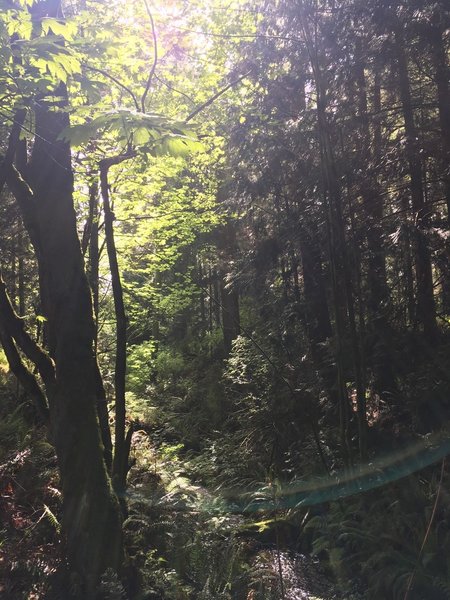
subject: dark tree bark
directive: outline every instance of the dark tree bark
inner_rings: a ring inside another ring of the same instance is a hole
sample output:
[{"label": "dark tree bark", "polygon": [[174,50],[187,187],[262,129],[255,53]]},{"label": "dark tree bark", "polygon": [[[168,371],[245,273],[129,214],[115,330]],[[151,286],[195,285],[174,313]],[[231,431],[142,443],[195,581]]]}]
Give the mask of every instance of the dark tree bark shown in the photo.
[{"label": "dark tree bark", "polygon": [[228,286],[230,285],[226,283],[222,274],[221,281],[221,286],[220,290],[221,294],[222,320],[222,326],[225,351],[227,355],[231,352],[233,339],[234,340],[240,333],[239,298],[237,290]]},{"label": "dark tree bark", "polygon": [[234,223],[228,222],[222,227],[217,236],[217,248],[219,256],[220,301],[222,326],[224,346],[226,355],[230,354],[232,347],[232,342],[240,333],[239,294],[235,284],[231,284],[227,279],[229,274],[229,262],[235,254],[236,250],[236,232]]},{"label": "dark tree bark", "polygon": [[441,175],[444,186],[444,190],[447,209],[448,226],[450,227],[450,103],[449,80],[449,67],[447,61],[447,54],[444,39],[445,26],[432,28],[429,38],[432,45],[432,55],[434,67],[434,76],[437,92],[437,97],[442,143],[442,153],[440,157],[441,169]]},{"label": "dark tree bark", "polygon": [[[440,169],[447,210],[447,227],[450,228],[450,102],[449,79],[450,69],[448,65],[444,37],[445,25],[443,24],[431,28],[429,36],[432,46],[432,56],[434,68],[434,76],[437,92],[437,96],[442,145],[437,160]],[[450,241],[446,240],[441,260],[442,284],[442,305],[445,313],[450,312]]]},{"label": "dark tree bark", "polygon": [[395,29],[395,41],[399,88],[405,129],[405,150],[409,173],[411,198],[413,214],[416,225],[415,246],[415,265],[417,289],[417,320],[422,325],[425,337],[430,341],[436,340],[438,333],[434,296],[431,258],[426,238],[426,232],[429,227],[429,210],[425,202],[422,175],[422,167],[418,144],[418,135],[414,120],[414,114],[409,79],[404,37],[401,24],[397,21]]},{"label": "dark tree bark", "polygon": [[[63,529],[65,534],[68,560],[80,583],[77,595],[81,598],[94,598],[99,577],[108,568],[119,570],[122,558],[121,514],[117,499],[112,491],[105,464],[97,411],[98,367],[93,347],[95,332],[90,291],[84,269],[83,259],[77,234],[76,219],[73,203],[73,184],[70,149],[68,144],[58,139],[59,134],[69,123],[64,101],[53,104],[42,99],[35,107],[36,134],[31,159],[23,179],[13,167],[8,168],[7,183],[19,203],[24,223],[35,250],[39,271],[40,293],[43,313],[46,318],[49,350],[55,364],[55,382],[47,391],[49,404],[52,434],[58,459],[63,495]],[[65,89],[61,85],[56,94],[65,98]]]},{"label": "dark tree bark", "polygon": [[[372,144],[368,111],[367,87],[365,73],[365,65],[362,56],[361,42],[357,39],[355,57],[355,77],[357,85],[358,109],[358,114],[360,125],[360,141],[358,149],[361,167],[365,165],[369,165],[364,177],[359,181],[360,190],[367,221],[366,234],[369,253],[368,260],[368,281],[370,293],[369,300],[369,306],[372,318],[379,319],[386,309],[386,305],[389,299],[389,291],[387,281],[384,244],[381,223],[383,215],[383,208],[382,191],[376,179],[375,162],[379,158],[376,146]],[[381,110],[379,82],[376,87],[374,112]]]},{"label": "dark tree bark", "polygon": [[118,494],[125,513],[124,493],[126,486],[126,478],[128,471],[128,461],[130,445],[127,441],[128,437],[125,430],[126,426],[126,402],[125,398],[126,388],[125,380],[126,376],[127,324],[127,317],[124,304],[123,291],[117,257],[113,225],[115,217],[111,208],[108,177],[109,168],[114,164],[118,164],[128,159],[131,155],[125,155],[103,159],[100,163],[100,186],[103,203],[105,237],[110,269],[116,320],[115,394],[115,441],[112,474],[114,488]]},{"label": "dark tree bark", "polygon": [[[381,133],[378,119],[375,117],[374,135],[372,140],[368,110],[368,98],[365,71],[366,67],[361,39],[357,38],[355,42],[355,80],[357,88],[359,127],[359,141],[357,148],[361,172],[366,173],[358,181],[359,190],[362,197],[366,224],[365,228],[368,252],[367,265],[368,300],[368,320],[369,358],[372,368],[375,391],[383,397],[392,395],[396,388],[392,365],[392,356],[390,340],[390,328],[387,316],[390,303],[389,287],[387,282],[386,261],[382,224],[383,212],[383,197],[382,190],[377,178],[377,169],[381,156]],[[375,115],[379,115],[381,110],[381,100],[380,79],[376,65],[375,68],[373,99],[373,107]],[[360,303],[362,303],[362,298],[360,293]]]},{"label": "dark tree bark", "polygon": [[353,366],[356,394],[359,453],[363,459],[366,454],[367,422],[364,378],[361,351],[356,324],[354,302],[343,211],[341,185],[333,147],[327,113],[327,89],[316,48],[308,26],[304,24],[303,29],[313,72],[317,96],[317,135],[321,154],[325,215],[328,239],[332,294],[333,298],[336,351],[341,439],[345,460],[350,465],[352,461],[351,430],[351,406],[346,387],[344,359],[344,341],[348,330]]},{"label": "dark tree bark", "polygon": [[337,370],[341,442],[347,464],[352,464],[351,423],[351,406],[346,387],[346,371],[344,361],[344,343],[347,327],[350,326],[357,389],[359,441],[361,455],[365,455],[366,423],[365,398],[361,392],[359,368],[359,352],[355,328],[353,304],[342,208],[342,200],[340,186],[326,112],[326,96],[318,59],[311,64],[314,72],[317,94],[317,129],[322,161],[324,201],[328,243],[332,293],[334,309],[335,351]]},{"label": "dark tree bark", "polygon": [[[94,335],[94,353],[97,354],[98,332],[99,296],[99,209],[98,185],[95,180],[89,186],[89,213],[81,244],[83,256],[88,252],[88,260],[87,277],[91,289],[93,306],[95,330]],[[97,408],[98,412],[104,449],[105,462],[110,473],[112,469],[113,455],[113,451],[109,421],[107,397],[99,367],[97,365]]]},{"label": "dark tree bark", "polygon": [[55,375],[54,363],[44,350],[32,339],[25,329],[24,322],[15,311],[7,293],[5,284],[0,274],[0,316],[5,332],[12,338],[29,360],[33,362],[38,372],[46,386],[53,386]]},{"label": "dark tree bark", "polygon": [[202,264],[201,259],[198,263],[198,268],[197,273],[198,283],[200,290],[199,303],[200,321],[202,330],[207,330],[206,310],[206,306],[204,288],[205,281],[204,280],[203,264]]},{"label": "dark tree bark", "polygon": [[331,348],[327,344],[331,339],[333,334],[329,312],[322,262],[321,252],[318,241],[318,233],[314,228],[313,230],[303,227],[300,233],[299,243],[301,259],[303,280],[303,288],[305,307],[306,326],[312,357],[315,367],[322,378],[326,392],[333,404],[339,405],[339,398],[337,371],[331,355]]},{"label": "dark tree bark", "polygon": [[89,214],[86,238],[86,250],[88,250],[88,278],[92,293],[94,316],[96,327],[96,331],[95,348],[97,344],[98,322],[99,310],[99,221],[98,186],[97,182],[92,182],[89,187]]},{"label": "dark tree bark", "polygon": [[46,395],[42,389],[35,375],[30,371],[21,358],[18,348],[34,363],[46,387],[50,392],[55,380],[54,364],[43,349],[38,346],[25,330],[23,321],[16,313],[6,290],[5,284],[0,274],[0,342],[3,348],[11,370],[24,389],[30,396],[34,402],[38,413],[43,423],[49,425],[49,409]]}]

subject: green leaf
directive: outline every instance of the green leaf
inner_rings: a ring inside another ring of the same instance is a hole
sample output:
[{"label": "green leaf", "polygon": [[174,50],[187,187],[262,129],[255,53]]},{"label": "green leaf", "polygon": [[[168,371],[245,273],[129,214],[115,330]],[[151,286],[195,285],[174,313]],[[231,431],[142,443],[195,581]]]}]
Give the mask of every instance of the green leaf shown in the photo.
[{"label": "green leaf", "polygon": [[[59,135],[60,139],[68,140],[76,147],[108,132],[114,134],[119,141],[132,139],[135,146],[141,146],[143,151],[156,156],[168,155],[176,157],[183,157],[194,151],[203,149],[202,145],[191,133],[191,137],[179,133],[180,129],[177,123],[173,122],[159,114],[146,114],[121,108],[116,110],[97,114],[88,124],[79,124],[67,128]],[[186,127],[184,131],[190,131]]]},{"label": "green leaf", "polygon": [[203,148],[202,144],[197,140],[183,136],[179,136],[172,134],[167,134],[162,140],[160,144],[155,147],[157,155],[165,155],[165,154],[176,157],[185,157],[192,152],[202,150]]},{"label": "green leaf", "polygon": [[96,136],[98,129],[93,123],[85,123],[83,124],[79,124],[67,127],[59,134],[58,139],[64,141],[70,142],[74,147],[80,146],[88,142]]},{"label": "green leaf", "polygon": [[133,142],[138,145],[142,145],[145,144],[150,141],[151,137],[151,135],[149,129],[145,127],[138,127],[133,133]]},{"label": "green leaf", "polygon": [[53,18],[47,18],[42,19],[41,23],[43,32],[46,36],[50,32],[57,36],[60,36],[69,41],[73,39],[77,31],[77,27],[75,23],[68,21],[64,21]]}]

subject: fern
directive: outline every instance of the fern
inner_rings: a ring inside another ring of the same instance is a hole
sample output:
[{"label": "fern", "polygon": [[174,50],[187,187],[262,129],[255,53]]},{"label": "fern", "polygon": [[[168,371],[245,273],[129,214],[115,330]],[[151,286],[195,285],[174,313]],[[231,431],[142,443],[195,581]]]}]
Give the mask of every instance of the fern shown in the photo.
[{"label": "fern", "polygon": [[46,504],[44,504],[44,511],[43,516],[46,516],[48,520],[58,534],[61,532],[61,526],[58,520],[54,514]]},{"label": "fern", "polygon": [[111,569],[109,569],[102,575],[100,583],[98,587],[98,592],[97,596],[98,600],[127,600],[127,596],[122,584],[119,579],[116,573]]}]

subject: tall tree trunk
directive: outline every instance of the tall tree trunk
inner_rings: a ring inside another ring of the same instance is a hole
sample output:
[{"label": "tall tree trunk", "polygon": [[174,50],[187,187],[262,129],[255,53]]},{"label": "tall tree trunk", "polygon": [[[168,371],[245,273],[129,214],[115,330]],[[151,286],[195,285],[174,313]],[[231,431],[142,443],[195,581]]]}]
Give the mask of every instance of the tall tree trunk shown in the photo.
[{"label": "tall tree trunk", "polygon": [[440,156],[442,179],[444,186],[444,190],[447,209],[447,215],[448,225],[450,228],[450,103],[449,80],[449,67],[447,61],[447,54],[444,39],[444,32],[442,27],[436,27],[431,30],[429,39],[432,45],[432,55],[434,67],[434,77],[437,90],[437,97],[442,143],[442,152]]},{"label": "tall tree trunk", "polygon": [[[99,211],[98,185],[97,181],[93,181],[89,186],[89,210],[88,219],[83,233],[83,237],[81,245],[83,256],[88,252],[88,261],[87,276],[92,295],[94,319],[94,352],[97,356],[98,332],[99,300]],[[97,364],[97,408],[98,412],[104,449],[105,462],[110,473],[112,469],[113,453],[111,434],[109,424],[108,403],[105,389],[99,367]]]},{"label": "tall tree trunk", "polygon": [[329,398],[334,405],[339,405],[339,396],[337,371],[331,355],[331,350],[329,343],[332,337],[332,329],[327,300],[322,263],[321,251],[318,242],[318,235],[316,230],[305,226],[300,233],[299,242],[302,268],[306,323],[306,329],[311,350],[311,354],[315,367],[322,378],[325,390]]},{"label": "tall tree trunk", "polygon": [[220,276],[217,267],[214,267],[212,271],[212,285],[213,313],[214,317],[215,327],[221,327],[221,313],[220,290]]},{"label": "tall tree trunk", "polygon": [[230,355],[233,340],[240,334],[239,296],[235,287],[229,287],[225,280],[224,274],[222,272],[220,287],[222,315],[222,326],[225,351],[226,355]]},{"label": "tall tree trunk", "polygon": [[24,240],[23,236],[22,223],[18,223],[17,240],[18,256],[17,279],[18,313],[21,317],[25,316],[25,275],[24,271],[25,267],[24,254],[25,250],[24,245]]},{"label": "tall tree trunk", "polygon": [[[346,335],[348,311],[350,298],[348,262],[343,218],[341,193],[329,134],[324,102],[325,95],[321,89],[320,79],[318,82],[318,105],[317,109],[319,141],[321,147],[322,163],[324,178],[324,203],[326,207],[326,218],[327,222],[332,295],[333,295],[337,370],[338,374],[338,385],[341,437],[347,463],[351,464],[352,460],[351,433],[351,407],[346,386],[346,382],[344,358],[344,342]],[[365,439],[363,420],[360,419],[360,443]],[[363,412],[365,417],[365,407],[359,407],[358,414],[361,418]]]},{"label": "tall tree trunk", "polygon": [[99,309],[99,219],[100,219],[98,199],[98,185],[96,181],[89,184],[89,212],[87,232],[86,249],[88,252],[88,270],[87,274],[92,294],[93,303],[94,317],[96,327],[95,344],[94,344],[96,350],[97,346]]},{"label": "tall tree trunk", "polygon": [[200,290],[199,301],[200,323],[201,330],[203,331],[207,330],[206,310],[206,306],[204,288],[204,280],[203,265],[201,260],[198,260],[198,267],[197,271],[198,285]]},{"label": "tall tree trunk", "polygon": [[[16,197],[22,210],[23,220],[35,249],[39,269],[40,291],[43,313],[47,320],[49,350],[55,362],[55,383],[48,391],[52,434],[58,459],[63,495],[63,528],[66,538],[67,554],[70,566],[80,584],[76,596],[93,600],[100,576],[108,568],[118,571],[122,558],[122,535],[120,506],[111,488],[104,459],[97,409],[98,368],[93,348],[95,328],[92,316],[92,303],[77,232],[76,216],[73,204],[73,180],[69,145],[57,138],[69,122],[64,101],[52,103],[42,98],[36,105],[35,115],[36,133],[31,160],[27,170],[26,183],[12,167],[8,171],[8,185]],[[66,98],[66,89],[62,85],[55,92],[57,96]]]},{"label": "tall tree trunk", "polygon": [[[442,178],[447,210],[447,228],[450,228],[450,112],[449,67],[447,61],[447,56],[444,39],[444,34],[443,27],[436,27],[431,29],[429,38],[432,45],[432,53],[434,68],[434,75],[437,91],[437,95],[440,127],[441,131],[442,147],[437,158]],[[448,314],[450,311],[450,241],[446,239],[442,259],[442,303],[444,312]]]},{"label": "tall tree trunk", "polygon": [[127,155],[122,155],[100,161],[100,186],[103,203],[105,237],[110,269],[116,320],[116,348],[115,371],[115,424],[113,468],[112,473],[113,485],[125,510],[124,495],[128,470],[129,444],[131,440],[131,435],[127,436],[125,431],[126,425],[126,360],[127,338],[127,317],[124,304],[123,291],[118,263],[114,234],[114,214],[111,207],[109,190],[108,173],[110,167],[131,157]]},{"label": "tall tree trunk", "polygon": [[[381,153],[381,134],[379,122],[375,116],[374,138],[372,142],[368,109],[367,87],[365,73],[365,65],[361,40],[357,38],[355,48],[355,80],[357,85],[358,113],[360,125],[360,137],[357,149],[360,159],[360,172],[364,174],[359,180],[359,188],[362,198],[366,221],[365,227],[368,251],[367,266],[367,278],[369,294],[368,303],[369,318],[368,323],[368,330],[370,342],[370,358],[373,374],[375,391],[384,397],[395,392],[395,380],[392,368],[390,336],[390,329],[387,317],[388,306],[390,299],[387,279],[385,250],[382,231],[383,201],[382,191],[378,181],[376,171]],[[376,115],[381,111],[381,95],[379,74],[377,69],[374,78],[373,108]]]},{"label": "tall tree trunk", "polygon": [[[382,235],[381,220],[383,216],[383,210],[382,191],[377,181],[374,162],[379,158],[372,149],[368,112],[368,104],[364,62],[362,56],[362,50],[358,40],[355,61],[355,76],[357,85],[358,103],[358,115],[360,123],[360,141],[358,149],[360,157],[360,168],[364,175],[359,182],[360,190],[367,222],[366,234],[369,253],[368,260],[368,281],[370,294],[369,301],[369,306],[372,318],[376,320],[384,316],[389,298],[389,292],[387,281],[384,244]],[[380,88],[377,84],[374,111],[380,110]]]},{"label": "tall tree trunk", "polygon": [[236,235],[235,226],[232,222],[228,222],[219,230],[217,238],[217,248],[219,256],[220,297],[221,315],[224,346],[226,355],[231,352],[233,340],[239,335],[240,331],[239,296],[238,291],[235,284],[231,284],[227,279],[229,272],[229,264],[233,257],[236,251]]},{"label": "tall tree trunk", "polygon": [[344,461],[349,467],[353,461],[353,454],[351,438],[351,426],[352,410],[346,386],[346,376],[344,347],[347,326],[350,332],[354,371],[357,389],[357,406],[359,446],[361,456],[365,456],[366,438],[366,418],[365,395],[361,393],[361,367],[357,336],[347,252],[340,185],[326,111],[327,93],[316,45],[307,22],[302,20],[302,26],[314,79],[317,96],[317,136],[321,155],[322,183],[324,198],[324,214],[327,227],[327,235],[334,314],[335,352],[337,369],[340,428],[341,440]]},{"label": "tall tree trunk", "polygon": [[429,227],[429,219],[428,208],[425,202],[422,177],[422,167],[418,145],[418,136],[415,124],[412,100],[408,74],[408,69],[402,25],[397,21],[395,31],[396,57],[397,61],[399,86],[405,130],[405,150],[409,173],[412,208],[416,225],[415,246],[415,265],[417,289],[417,321],[422,325],[425,337],[430,341],[436,340],[438,333],[434,296],[431,258],[426,237],[426,232]]}]

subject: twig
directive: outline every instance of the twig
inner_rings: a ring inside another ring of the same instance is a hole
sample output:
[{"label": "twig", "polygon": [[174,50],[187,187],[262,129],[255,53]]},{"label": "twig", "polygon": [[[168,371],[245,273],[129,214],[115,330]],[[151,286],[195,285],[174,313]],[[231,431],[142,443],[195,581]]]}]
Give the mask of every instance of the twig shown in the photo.
[{"label": "twig", "polygon": [[181,95],[187,99],[191,104],[195,104],[195,102],[189,95],[182,91],[176,88],[160,77],[159,77],[155,75],[154,78],[161,83],[170,90]]},{"label": "twig", "polygon": [[147,0],[144,0],[145,7],[150,20],[153,40],[154,55],[153,59],[153,63],[149,74],[144,92],[141,99],[141,104],[142,112],[145,113],[145,101],[149,91],[153,77],[154,76],[158,60],[158,52],[157,39],[155,25],[153,17]]},{"label": "twig", "polygon": [[129,93],[133,100],[135,107],[138,112],[140,111],[140,107],[136,97],[133,91],[127,86],[115,77],[106,71],[97,67],[93,67],[85,63],[82,65],[87,69],[100,74],[114,82],[117,86]]},{"label": "twig", "polygon": [[203,103],[192,112],[191,112],[185,120],[186,123],[193,119],[196,115],[209,106],[218,98],[240,82],[252,72],[248,71],[237,79],[232,81],[223,88],[217,92],[211,97]]}]

